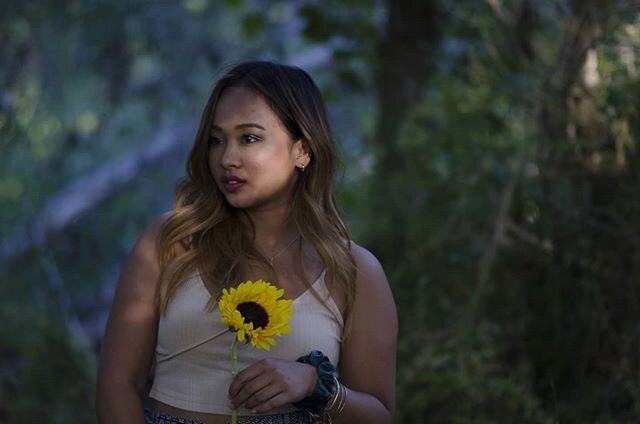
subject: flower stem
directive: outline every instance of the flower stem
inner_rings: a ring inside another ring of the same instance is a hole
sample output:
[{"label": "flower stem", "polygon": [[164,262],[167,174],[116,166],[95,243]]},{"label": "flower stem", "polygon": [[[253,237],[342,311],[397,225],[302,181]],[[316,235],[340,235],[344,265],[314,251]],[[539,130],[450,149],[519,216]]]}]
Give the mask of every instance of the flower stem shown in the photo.
[{"label": "flower stem", "polygon": [[[237,374],[237,337],[234,333],[233,341],[231,347],[231,369],[232,377],[235,377]],[[237,424],[237,411],[234,409],[231,416],[231,424]]]}]

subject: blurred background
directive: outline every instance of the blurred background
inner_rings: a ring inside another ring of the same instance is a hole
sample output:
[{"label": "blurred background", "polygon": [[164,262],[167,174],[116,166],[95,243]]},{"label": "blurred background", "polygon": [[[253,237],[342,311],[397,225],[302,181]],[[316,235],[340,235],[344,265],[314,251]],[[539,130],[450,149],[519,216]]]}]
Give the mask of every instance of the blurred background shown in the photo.
[{"label": "blurred background", "polygon": [[337,179],[339,202],[356,240],[374,252],[386,269],[398,306],[401,329],[398,350],[397,423],[636,423],[640,414],[640,107],[640,3],[620,0],[477,0],[441,1],[325,0],[265,1],[254,0],[35,0],[0,4],[0,423],[93,423],[97,355],[120,266],[142,230],[160,213],[171,208],[175,182],[184,173],[186,157],[211,86],[227,67],[244,59],[271,59],[303,67],[313,76],[325,94],[343,165]]}]

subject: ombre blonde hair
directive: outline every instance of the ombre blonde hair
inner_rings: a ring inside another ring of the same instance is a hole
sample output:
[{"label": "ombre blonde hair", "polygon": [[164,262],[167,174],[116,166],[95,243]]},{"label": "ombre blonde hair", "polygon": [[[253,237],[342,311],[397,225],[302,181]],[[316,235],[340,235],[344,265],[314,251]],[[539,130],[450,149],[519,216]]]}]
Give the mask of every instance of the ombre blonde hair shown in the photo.
[{"label": "ombre blonde hair", "polygon": [[[239,283],[240,264],[245,260],[259,261],[275,273],[270,263],[255,247],[251,236],[254,232],[253,224],[244,211],[231,206],[217,187],[210,170],[208,158],[209,139],[216,106],[226,88],[241,86],[252,90],[263,97],[286,129],[292,140],[301,140],[311,159],[306,169],[298,174],[291,203],[290,216],[302,238],[314,246],[325,266],[328,285],[339,284],[346,299],[345,335],[351,320],[351,311],[355,296],[356,265],[351,252],[351,243],[347,229],[336,206],[333,191],[336,151],[321,95],[316,85],[306,72],[298,68],[269,62],[258,61],[239,64],[226,73],[215,86],[204,109],[197,134],[187,162],[187,174],[177,186],[174,210],[164,223],[160,235],[160,255],[161,273],[158,295],[159,309],[164,313],[170,300],[180,285],[197,270],[211,294],[220,295],[221,289]],[[186,246],[186,251],[175,249],[181,243]],[[213,295],[209,305],[213,309],[216,299]],[[302,275],[307,287],[311,287],[310,282]]]}]

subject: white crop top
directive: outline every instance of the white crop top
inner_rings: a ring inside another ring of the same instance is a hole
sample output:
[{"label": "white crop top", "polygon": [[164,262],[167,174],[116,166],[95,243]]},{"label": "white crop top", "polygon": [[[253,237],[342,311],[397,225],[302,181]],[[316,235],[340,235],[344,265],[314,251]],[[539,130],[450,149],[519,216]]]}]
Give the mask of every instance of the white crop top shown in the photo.
[{"label": "white crop top", "polygon": [[[217,304],[213,311],[206,310],[210,295],[199,275],[195,274],[179,287],[159,321],[155,358],[156,363],[153,383],[149,396],[168,405],[189,411],[218,414],[231,414],[231,406],[228,400],[228,390],[231,380],[230,348],[234,336],[222,322]],[[324,280],[324,271],[311,286],[329,306],[330,311],[308,290],[294,300],[293,307],[295,312],[290,321],[292,332],[276,338],[276,345],[269,351],[257,349],[250,345],[242,343],[238,345],[238,371],[242,370],[256,361],[266,358],[294,360],[315,350],[321,350],[337,368],[338,364],[343,322],[338,306],[330,296]],[[295,410],[290,404],[272,413],[280,413]],[[248,409],[242,408],[238,410],[238,415],[252,415]]]}]

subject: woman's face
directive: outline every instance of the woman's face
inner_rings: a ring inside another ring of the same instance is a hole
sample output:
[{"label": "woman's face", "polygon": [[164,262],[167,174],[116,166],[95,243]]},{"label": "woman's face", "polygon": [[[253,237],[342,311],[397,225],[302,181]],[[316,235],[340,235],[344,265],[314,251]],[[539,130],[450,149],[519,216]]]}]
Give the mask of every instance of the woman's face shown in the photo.
[{"label": "woman's face", "polygon": [[282,207],[286,207],[289,203],[297,175],[296,165],[307,165],[309,159],[303,150],[302,142],[292,140],[278,118],[260,95],[249,89],[242,87],[233,87],[225,89],[216,107],[210,136],[209,165],[217,186],[232,207],[255,210]]}]

